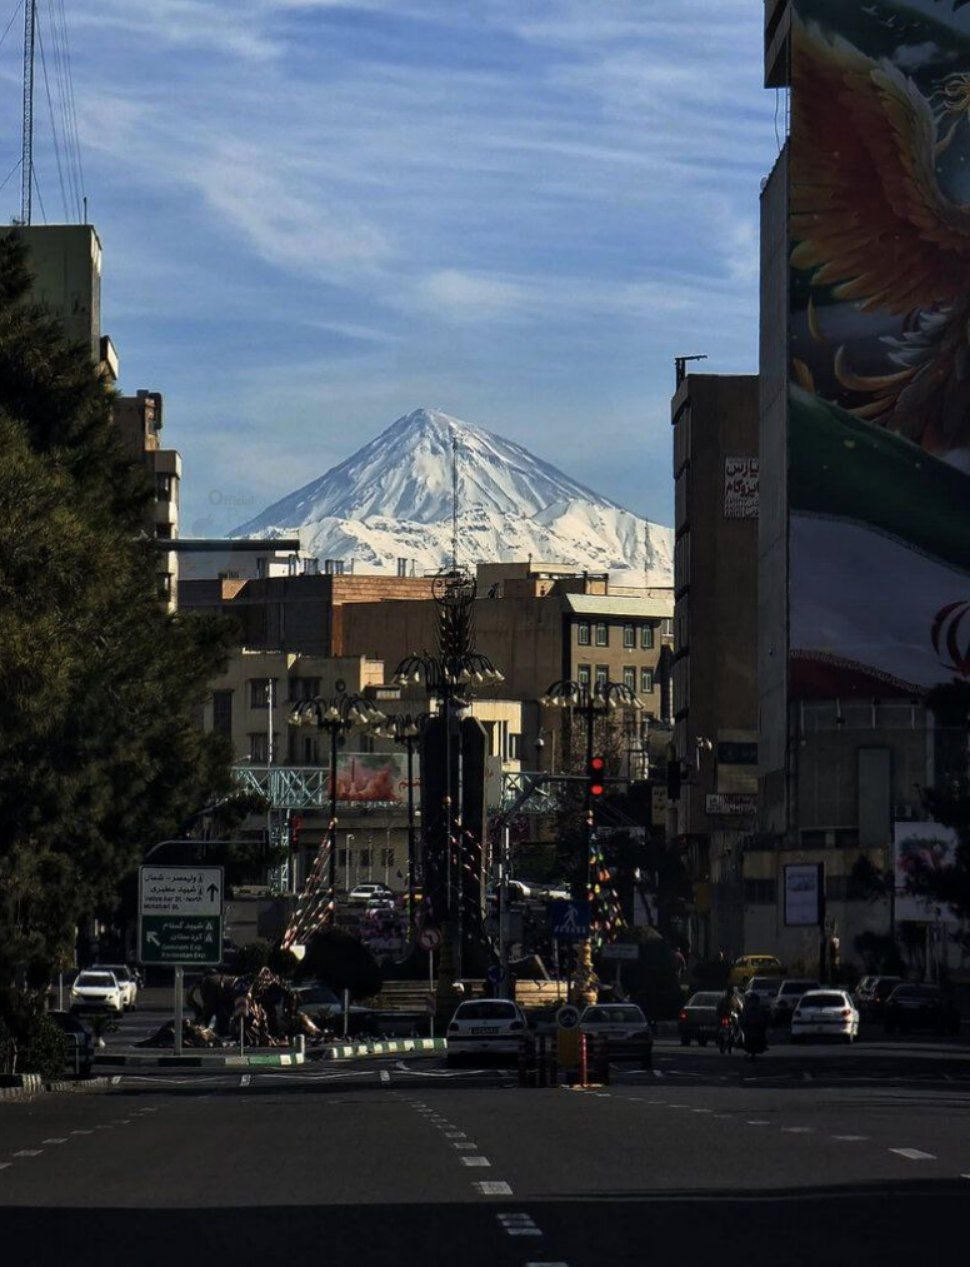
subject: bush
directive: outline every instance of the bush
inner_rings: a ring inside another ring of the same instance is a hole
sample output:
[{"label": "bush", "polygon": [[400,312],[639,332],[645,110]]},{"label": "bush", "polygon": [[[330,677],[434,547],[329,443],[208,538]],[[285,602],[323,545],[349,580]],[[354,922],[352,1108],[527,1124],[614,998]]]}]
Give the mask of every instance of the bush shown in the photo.
[{"label": "bush", "polygon": [[24,1039],[18,1044],[16,1072],[38,1074],[48,1082],[63,1077],[69,1052],[66,1035],[47,1017],[42,1015],[34,1018],[28,1028]]}]

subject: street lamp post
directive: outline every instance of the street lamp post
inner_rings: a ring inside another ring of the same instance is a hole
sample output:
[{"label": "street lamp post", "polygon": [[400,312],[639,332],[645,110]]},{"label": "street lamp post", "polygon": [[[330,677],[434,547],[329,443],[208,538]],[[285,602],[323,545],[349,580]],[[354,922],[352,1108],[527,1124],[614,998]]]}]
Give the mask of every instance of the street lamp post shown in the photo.
[{"label": "street lamp post", "polygon": [[[444,790],[443,803],[445,867],[445,913],[452,922],[454,969],[460,979],[462,951],[461,912],[456,892],[460,885],[462,836],[461,771],[459,752],[459,785],[456,799],[452,795],[452,736],[454,716],[469,706],[465,695],[474,684],[503,681],[503,676],[486,656],[473,649],[472,607],[478,590],[474,577],[462,569],[455,567],[435,577],[432,591],[437,610],[437,653],[412,653],[398,664],[394,681],[401,686],[423,682],[428,698],[440,704],[444,737]],[[452,862],[453,840],[459,850]]]},{"label": "street lamp post", "polygon": [[[625,684],[607,679],[598,679],[592,684],[569,679],[559,680],[551,685],[539,702],[543,706],[569,710],[570,714],[582,718],[585,724],[586,746],[586,768],[588,772],[594,755],[595,721],[597,717],[605,717],[618,707],[631,708],[640,712],[643,706],[634,689]],[[592,924],[594,885],[592,873],[595,834],[594,805],[590,781],[587,777],[585,785],[585,818],[586,886],[590,923]],[[590,985],[592,974],[592,940],[588,937],[580,945],[580,962],[576,985],[585,1002],[594,1002]]]},{"label": "street lamp post", "polygon": [[414,755],[415,745],[430,714],[422,713],[413,716],[409,713],[391,714],[382,727],[374,732],[377,736],[388,738],[406,748],[407,762],[408,811],[407,891],[408,899],[408,941],[413,940],[415,916],[415,900],[416,844],[414,787]]},{"label": "street lamp post", "polygon": [[384,715],[369,701],[361,695],[342,692],[328,698],[320,696],[299,702],[290,716],[291,724],[299,726],[315,726],[319,731],[328,733],[330,740],[330,820],[328,830],[330,850],[328,872],[330,917],[333,922],[336,909],[337,805],[337,765],[338,741],[356,725],[365,729],[377,727],[384,719]]}]

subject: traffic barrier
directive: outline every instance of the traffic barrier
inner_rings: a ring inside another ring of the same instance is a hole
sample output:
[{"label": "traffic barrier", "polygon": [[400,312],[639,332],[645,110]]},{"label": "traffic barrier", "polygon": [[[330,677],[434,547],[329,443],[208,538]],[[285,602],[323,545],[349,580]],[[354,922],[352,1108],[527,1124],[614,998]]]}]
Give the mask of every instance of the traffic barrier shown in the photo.
[{"label": "traffic barrier", "polygon": [[585,1088],[588,1084],[588,1043],[586,1034],[580,1034],[579,1041],[579,1085]]},{"label": "traffic barrier", "polygon": [[395,1054],[422,1054],[441,1053],[447,1051],[447,1041],[441,1037],[436,1039],[411,1039],[335,1045],[316,1049],[313,1055],[328,1059],[344,1059]]}]

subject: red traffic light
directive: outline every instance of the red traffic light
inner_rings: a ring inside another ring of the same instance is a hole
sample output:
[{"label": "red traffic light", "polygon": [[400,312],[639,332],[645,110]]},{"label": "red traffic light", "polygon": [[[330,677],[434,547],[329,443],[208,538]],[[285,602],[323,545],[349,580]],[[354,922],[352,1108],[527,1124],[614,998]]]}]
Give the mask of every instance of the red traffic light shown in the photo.
[{"label": "red traffic light", "polygon": [[594,799],[602,797],[605,791],[605,778],[606,762],[603,756],[592,756],[588,762],[588,770],[589,794]]}]

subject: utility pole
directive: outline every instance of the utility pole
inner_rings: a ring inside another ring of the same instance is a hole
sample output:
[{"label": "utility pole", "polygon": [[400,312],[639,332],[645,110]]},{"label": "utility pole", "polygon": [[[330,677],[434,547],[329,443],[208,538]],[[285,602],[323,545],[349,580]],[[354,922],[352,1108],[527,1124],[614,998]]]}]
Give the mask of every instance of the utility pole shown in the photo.
[{"label": "utility pole", "polygon": [[21,176],[22,195],[21,204],[21,224],[28,226],[31,222],[31,209],[33,169],[32,160],[33,136],[33,102],[36,0],[25,0],[23,83],[22,143]]}]

